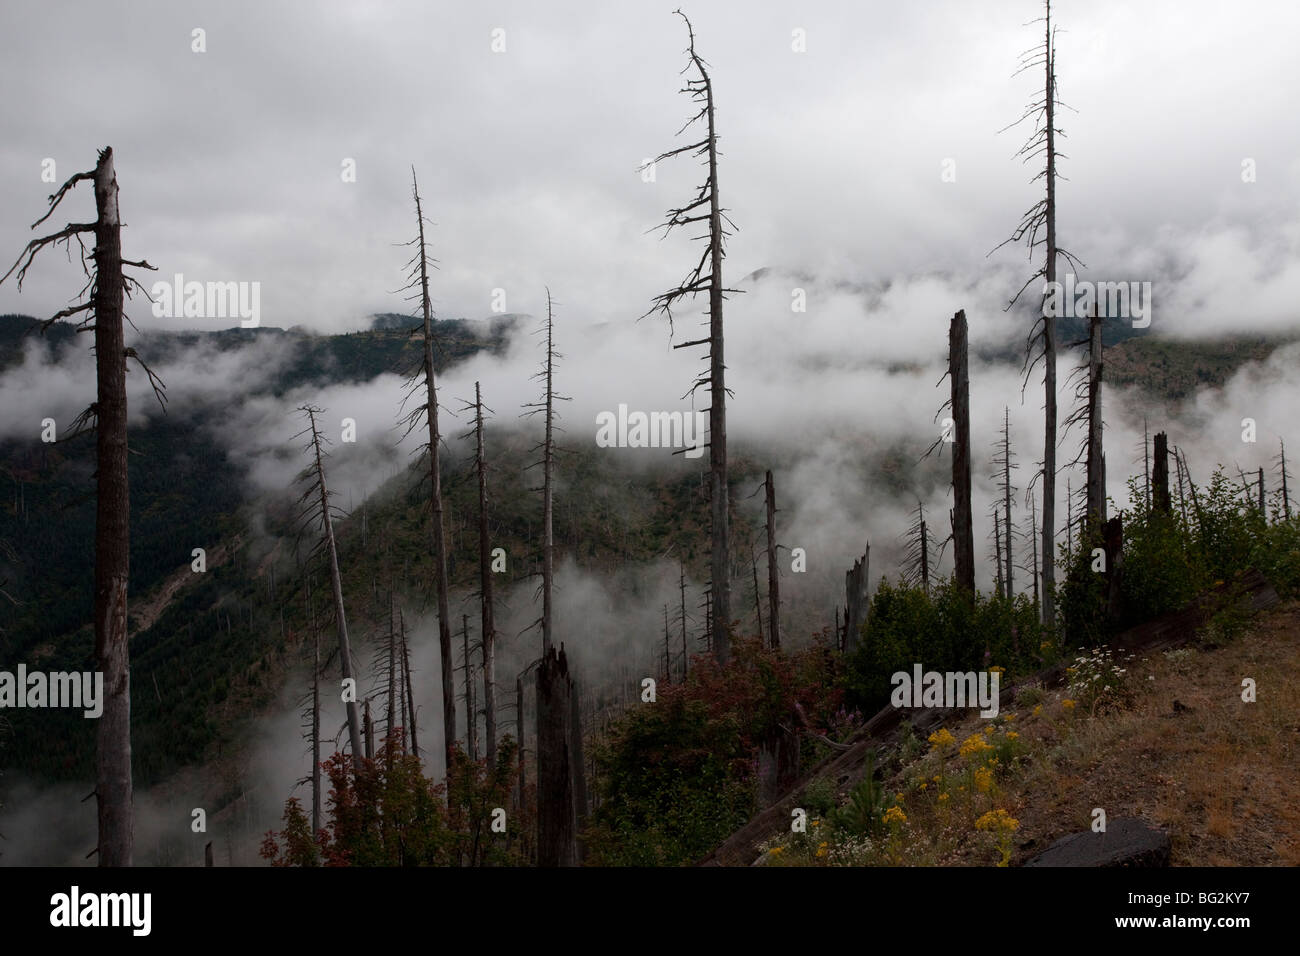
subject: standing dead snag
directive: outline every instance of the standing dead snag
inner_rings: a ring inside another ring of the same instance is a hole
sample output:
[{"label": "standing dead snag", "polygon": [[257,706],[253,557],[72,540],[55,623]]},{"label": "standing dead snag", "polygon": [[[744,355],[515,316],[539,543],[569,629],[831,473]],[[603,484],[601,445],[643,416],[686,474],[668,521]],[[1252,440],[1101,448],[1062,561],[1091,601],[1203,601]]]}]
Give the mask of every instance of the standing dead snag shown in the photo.
[{"label": "standing dead snag", "polygon": [[953,530],[955,573],[957,585],[973,596],[975,591],[971,480],[968,350],[967,322],[964,311],[958,311],[951,320],[949,338],[949,373],[951,384],[951,408],[954,420],[953,472],[954,505],[952,526]]},{"label": "standing dead snag", "polygon": [[577,816],[571,730],[573,683],[569,676],[566,656],[562,645],[557,653],[555,647],[547,647],[537,671],[538,784],[537,831],[538,865],[543,867],[574,866],[578,865]]},{"label": "standing dead snag", "polygon": [[449,617],[447,548],[440,473],[440,438],[436,375],[434,362],[432,316],[428,272],[436,264],[428,257],[424,231],[425,222],[415,174],[412,168],[413,193],[417,214],[418,235],[407,244],[416,247],[409,264],[409,281],[405,289],[413,290],[412,298],[419,300],[423,323],[423,365],[407,385],[413,391],[423,385],[424,400],[406,416],[407,434],[420,424],[420,414],[424,415],[427,426],[432,524],[436,595],[439,624],[439,644],[444,734],[444,756],[446,771],[450,773],[457,736],[454,679],[454,664]]},{"label": "standing dead snag", "polygon": [[[1045,179],[1046,196],[1025,212],[1011,237],[998,246],[1025,241],[1031,258],[1039,245],[1045,245],[1045,263],[1026,282],[1007,305],[1008,310],[1037,278],[1045,281],[1039,317],[1027,343],[1025,367],[1026,380],[1040,357],[1044,363],[1044,452],[1042,468],[1043,492],[1041,527],[1041,619],[1048,628],[1055,627],[1055,504],[1057,423],[1056,316],[1050,291],[1056,287],[1058,255],[1071,263],[1078,263],[1071,254],[1057,245],[1056,216],[1057,159],[1065,156],[1056,149],[1056,137],[1065,135],[1055,126],[1056,108],[1060,104],[1056,84],[1055,38],[1051,19],[1050,0],[1045,0],[1044,42],[1022,55],[1017,74],[1041,65],[1044,70],[1044,96],[1030,102],[1024,114],[1009,129],[1031,118],[1035,120],[1034,131],[1018,152],[1024,162],[1043,156],[1045,167],[1032,180]],[[1033,357],[1033,343],[1041,340],[1042,348],[1038,357]]]},{"label": "standing dead snag", "polygon": [[1000,471],[999,488],[1002,496],[1003,512],[1001,529],[1005,537],[1002,549],[1005,569],[1004,576],[1004,585],[1005,595],[1010,599],[1014,597],[1014,573],[1012,536],[1014,527],[1012,516],[1012,495],[1018,489],[1013,486],[1011,480],[1011,471],[1020,467],[1013,460],[1010,444],[1009,407],[1004,406],[1004,428],[999,451],[992,461]]},{"label": "standing dead snag", "polygon": [[[1171,510],[1171,500],[1169,480],[1167,434],[1162,431],[1154,435],[1154,462],[1152,476],[1152,501],[1155,512],[1168,515]],[[1179,477],[1181,495],[1181,473]]]},{"label": "standing dead snag", "polygon": [[469,640],[468,615],[462,615],[462,636],[466,718],[466,740],[469,759],[473,762],[478,762],[477,734],[477,712],[475,702],[473,667]]},{"label": "standing dead snag", "polygon": [[543,470],[543,483],[541,489],[543,496],[542,555],[542,576],[541,591],[543,610],[540,621],[544,652],[553,645],[552,624],[552,599],[554,558],[553,535],[553,502],[555,446],[555,401],[569,401],[567,396],[558,395],[554,389],[554,366],[557,358],[564,357],[555,350],[553,336],[553,299],[547,287],[547,317],[543,330],[546,342],[542,369],[532,377],[544,381],[544,395],[540,401],[523,405],[526,410],[522,417],[530,417],[537,414],[544,414],[544,440],[532,449],[541,452],[541,460],[528,466],[532,468],[540,464]]},{"label": "standing dead snag", "polygon": [[908,543],[904,567],[904,579],[912,586],[920,586],[925,593],[929,593],[929,572],[930,568],[929,555],[928,526],[925,520],[922,502],[918,498],[915,519],[906,533]]},{"label": "standing dead snag", "polygon": [[349,734],[354,770],[359,770],[364,752],[361,736],[362,725],[356,701],[356,682],[353,671],[335,537],[332,523],[334,508],[330,505],[323,460],[329,455],[322,446],[329,441],[321,435],[316,418],[323,410],[310,404],[298,407],[308,418],[308,427],[294,437],[310,434],[305,449],[311,453],[313,462],[299,477],[309,484],[299,501],[306,504],[303,517],[310,523],[319,516],[323,536],[316,550],[322,550],[328,563],[332,590],[343,680],[345,684],[351,681],[351,694],[345,694]]},{"label": "standing dead snag", "polygon": [[483,664],[484,706],[487,762],[489,767],[495,767],[496,757],[495,644],[494,608],[489,529],[487,513],[487,469],[485,456],[484,413],[480,383],[475,382],[475,403],[465,403],[465,410],[474,412],[474,424],[471,431],[475,439],[475,467],[478,484],[478,522],[482,660]]},{"label": "standing dead snag", "polygon": [[[127,454],[127,425],[126,358],[137,358],[161,403],[164,399],[162,384],[124,340],[124,298],[141,285],[123,272],[125,266],[153,269],[147,262],[123,260],[121,250],[121,224],[112,147],[101,149],[94,170],[73,175],[48,199],[49,210],[32,225],[33,229],[50,217],[70,190],[83,180],[92,182],[97,214],[94,223],[68,223],[63,229],[30,241],[0,283],[16,272],[19,289],[37,253],[48,246],[78,244],[88,298],[55,314],[41,325],[42,332],[58,320],[89,312],[79,321],[78,329],[95,331],[97,400],[74,421],[73,435],[93,423],[96,433],[96,529],[95,533],[94,622],[96,665],[104,680],[103,710],[97,724],[96,785],[98,835],[97,852],[99,866],[132,866],[134,827],[130,727],[130,681],[127,618],[130,512]],[[94,234],[93,273],[86,266],[85,234]]]},{"label": "standing dead snag", "polygon": [[674,345],[675,349],[707,344],[708,373],[697,378],[687,394],[707,384],[710,389],[709,420],[712,600],[710,633],[713,652],[721,664],[729,660],[731,617],[730,606],[729,493],[726,435],[726,397],[723,327],[723,302],[726,294],[740,291],[723,286],[722,271],[725,237],[732,233],[723,226],[724,219],[733,231],[735,227],[720,205],[718,182],[718,156],[713,85],[705,63],[695,50],[693,29],[688,18],[677,9],[688,29],[688,65],[683,71],[694,68],[699,77],[687,80],[682,90],[701,106],[679,133],[703,119],[708,130],[704,139],[660,154],[650,165],[685,152],[704,157],[707,179],[687,205],[670,210],[662,228],[665,236],[676,227],[707,221],[707,245],[695,267],[678,286],[656,297],[646,316],[660,311],[668,318],[671,335],[674,306],[708,291],[709,337]]},{"label": "standing dead snag", "polygon": [[1283,517],[1289,521],[1291,517],[1288,484],[1289,476],[1286,463],[1284,442],[1280,439],[1280,453],[1277,459],[1283,507]]},{"label": "standing dead snag", "polygon": [[779,649],[781,645],[780,626],[779,570],[777,566],[777,546],[775,540],[775,521],[776,507],[772,470],[767,470],[765,478],[766,500],[766,519],[769,614],[769,630],[771,647]]},{"label": "standing dead snag", "polygon": [[866,619],[869,606],[869,562],[870,546],[868,542],[861,558],[856,560],[850,570],[846,572],[846,607],[844,628],[843,651],[846,655],[853,653],[857,648],[862,626]]}]

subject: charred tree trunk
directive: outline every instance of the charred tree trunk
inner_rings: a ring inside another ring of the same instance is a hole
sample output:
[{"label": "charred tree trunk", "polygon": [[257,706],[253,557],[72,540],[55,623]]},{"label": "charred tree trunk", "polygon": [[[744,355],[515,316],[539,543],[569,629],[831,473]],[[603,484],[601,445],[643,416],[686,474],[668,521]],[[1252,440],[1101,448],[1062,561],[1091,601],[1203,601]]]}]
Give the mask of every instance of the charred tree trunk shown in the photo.
[{"label": "charred tree trunk", "polygon": [[1157,433],[1154,437],[1154,465],[1152,473],[1152,499],[1154,510],[1159,513],[1169,514],[1171,510],[1170,484],[1169,483],[1167,434],[1163,431]]},{"label": "charred tree trunk", "polygon": [[781,647],[779,578],[779,570],[777,564],[777,549],[775,537],[775,516],[776,512],[775,495],[772,470],[767,470],[765,479],[766,493],[766,518],[769,616],[769,631],[772,647],[777,649]]},{"label": "charred tree trunk", "polygon": [[757,558],[755,553],[751,553],[751,563],[753,578],[753,583],[757,633],[760,643],[765,645],[762,620],[762,596],[757,573]]},{"label": "charred tree trunk", "polygon": [[951,320],[949,342],[949,371],[951,382],[951,404],[955,427],[953,450],[953,488],[954,494],[953,531],[956,584],[973,597],[975,591],[974,572],[975,565],[971,495],[971,469],[967,322],[964,311],[958,311]]},{"label": "charred tree trunk", "polygon": [[374,734],[371,710],[370,698],[368,696],[364,702],[364,740],[365,756],[368,761],[374,759]]},{"label": "charred tree trunk", "polygon": [[572,746],[573,731],[571,726],[573,685],[569,676],[566,656],[562,646],[558,652],[552,647],[544,651],[537,673],[538,776],[537,823],[538,865],[544,867],[575,866],[579,862],[577,848],[577,823]]},{"label": "charred tree trunk", "polygon": [[1102,389],[1103,360],[1102,321],[1095,306],[1089,324],[1088,379],[1087,499],[1086,527],[1093,529],[1101,528],[1107,521],[1107,508],[1105,482],[1105,462],[1103,448]]},{"label": "charred tree trunk", "polygon": [[844,653],[849,655],[856,649],[869,605],[868,591],[869,585],[869,558],[870,548],[869,543],[864,550],[863,557],[855,561],[853,566],[846,574],[846,599]]}]

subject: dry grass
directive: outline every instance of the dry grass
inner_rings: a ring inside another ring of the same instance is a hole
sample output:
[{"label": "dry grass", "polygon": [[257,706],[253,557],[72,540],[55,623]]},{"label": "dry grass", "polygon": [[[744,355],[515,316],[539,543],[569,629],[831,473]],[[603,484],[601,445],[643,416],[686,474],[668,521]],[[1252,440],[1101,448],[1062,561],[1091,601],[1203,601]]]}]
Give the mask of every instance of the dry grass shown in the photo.
[{"label": "dry grass", "polygon": [[[1290,602],[1258,618],[1232,643],[1217,649],[1180,649],[1131,663],[1129,677],[1135,691],[1128,706],[1093,716],[1064,704],[1065,691],[1047,692],[1039,708],[1017,708],[1008,723],[1002,715],[988,740],[1006,745],[1008,731],[1016,730],[1015,757],[996,766],[996,782],[989,792],[975,793],[970,786],[972,768],[987,757],[958,758],[954,748],[928,753],[893,775],[884,785],[887,794],[901,793],[908,823],[867,849],[836,855],[834,843],[821,858],[800,852],[799,841],[786,841],[781,863],[825,864],[991,865],[1002,856],[990,834],[974,829],[978,815],[1001,807],[1019,822],[1010,845],[1012,866],[1022,863],[1064,835],[1089,828],[1095,808],[1103,808],[1108,819],[1136,816],[1170,832],[1172,865],[1300,865],[1300,627],[1300,602]],[[983,731],[988,722],[975,717],[948,727],[957,742]],[[1242,702],[1242,680],[1250,676],[1256,683],[1257,702]],[[940,788],[950,795],[939,802]]]}]

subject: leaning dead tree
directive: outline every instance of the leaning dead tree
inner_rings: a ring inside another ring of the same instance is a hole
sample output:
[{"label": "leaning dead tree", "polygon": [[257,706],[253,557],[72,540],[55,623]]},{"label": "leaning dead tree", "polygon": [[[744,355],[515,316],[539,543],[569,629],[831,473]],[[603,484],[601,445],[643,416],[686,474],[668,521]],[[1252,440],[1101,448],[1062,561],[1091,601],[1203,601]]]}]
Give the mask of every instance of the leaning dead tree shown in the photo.
[{"label": "leaning dead tree", "polygon": [[702,120],[707,128],[703,139],[660,154],[646,166],[686,152],[702,157],[708,172],[705,181],[688,204],[670,210],[661,228],[665,236],[675,228],[707,222],[706,232],[697,238],[708,240],[698,262],[681,284],[656,297],[646,316],[660,312],[668,318],[671,335],[674,307],[707,292],[709,336],[675,345],[674,349],[707,345],[708,371],[696,379],[688,394],[707,384],[710,391],[709,423],[712,599],[710,634],[713,653],[722,664],[729,660],[731,616],[730,605],[729,501],[726,423],[726,398],[723,322],[723,302],[727,294],[740,291],[724,287],[722,273],[726,239],[736,228],[720,205],[718,182],[718,155],[713,85],[704,60],[696,53],[693,29],[688,18],[678,9],[688,31],[688,63],[683,72],[693,68],[698,76],[686,80],[682,91],[700,107],[678,134]]},{"label": "leaning dead tree", "polygon": [[319,551],[328,562],[341,664],[349,734],[354,770],[359,770],[364,752],[361,736],[361,720],[356,701],[356,683],[348,634],[333,522],[336,510],[330,503],[324,464],[329,452],[323,447],[330,442],[321,434],[317,419],[323,410],[317,406],[306,404],[297,409],[308,418],[308,427],[293,437],[309,436],[304,449],[311,454],[312,462],[299,478],[308,484],[298,503],[305,505],[302,518],[309,526],[319,522],[322,536],[314,551]]},{"label": "leaning dead tree", "polygon": [[475,468],[478,485],[479,587],[481,618],[481,636],[484,696],[483,709],[485,718],[486,752],[488,767],[494,767],[496,760],[495,645],[494,605],[488,513],[487,472],[485,451],[484,418],[485,407],[482,401],[480,382],[475,382],[475,402],[464,404],[464,410],[473,412],[474,427],[462,438],[472,433],[475,441]]},{"label": "leaning dead tree", "polygon": [[[131,298],[133,288],[147,295],[138,281],[123,272],[127,266],[153,270],[147,262],[122,259],[120,213],[112,147],[100,151],[95,169],[71,176],[48,200],[48,211],[32,225],[33,229],[50,218],[65,197],[80,181],[92,183],[97,215],[93,222],[66,224],[62,229],[30,241],[0,282],[15,274],[19,290],[36,255],[43,249],[77,242],[85,282],[76,305],[63,309],[41,324],[42,333],[57,321],[79,315],[78,331],[94,331],[97,398],[73,423],[72,436],[93,428],[96,433],[96,515],[94,591],[94,627],[96,668],[104,678],[104,699],[97,725],[96,787],[98,839],[96,852],[99,866],[132,866],[134,826],[130,728],[130,677],[127,620],[129,576],[129,488],[128,477],[126,360],[134,357],[144,370],[159,402],[164,402],[163,385],[124,339],[124,298]],[[87,252],[84,236],[93,235],[93,251]]]},{"label": "leaning dead tree", "polygon": [[[1040,531],[1041,573],[1041,620],[1050,628],[1055,622],[1055,496],[1056,492],[1057,390],[1056,298],[1050,291],[1055,288],[1058,256],[1075,265],[1078,260],[1057,245],[1056,210],[1057,159],[1065,156],[1057,150],[1056,139],[1065,135],[1056,127],[1056,108],[1061,105],[1057,92],[1055,36],[1051,19],[1050,0],[1045,0],[1044,42],[1023,54],[1016,74],[1042,66],[1044,73],[1043,98],[1031,100],[1022,116],[1006,130],[1033,118],[1034,130],[1017,154],[1025,162],[1042,158],[1045,167],[1030,181],[1045,180],[1046,196],[1027,210],[1010,237],[997,247],[1025,241],[1031,260],[1040,246],[1044,247],[1044,263],[1026,282],[1007,305],[1008,311],[1032,283],[1041,278],[1044,282],[1040,313],[1027,342],[1024,372],[1026,382],[1040,358],[1044,364],[1044,452],[1042,465],[1043,499]],[[1042,345],[1035,356],[1035,343]]]},{"label": "leaning dead tree", "polygon": [[422,387],[424,399],[405,416],[408,434],[421,424],[422,415],[428,432],[428,449],[436,598],[438,610],[445,767],[448,773],[453,764],[453,754],[457,739],[454,679],[454,663],[449,616],[447,545],[441,483],[439,411],[434,353],[434,340],[428,271],[437,264],[428,256],[424,230],[425,222],[414,169],[412,169],[413,196],[417,214],[417,236],[406,244],[413,246],[414,252],[408,263],[408,282],[402,291],[411,291],[421,310],[423,355],[421,367],[408,382],[408,398]]}]

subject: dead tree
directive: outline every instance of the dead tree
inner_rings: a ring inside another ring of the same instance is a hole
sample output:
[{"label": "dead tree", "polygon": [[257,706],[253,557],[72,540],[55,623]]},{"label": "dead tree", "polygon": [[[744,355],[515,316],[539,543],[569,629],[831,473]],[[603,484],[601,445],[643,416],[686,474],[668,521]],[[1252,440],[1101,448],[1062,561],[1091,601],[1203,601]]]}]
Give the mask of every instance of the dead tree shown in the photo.
[{"label": "dead tree", "polygon": [[497,738],[495,692],[495,641],[494,606],[489,526],[488,521],[487,469],[485,453],[484,414],[480,383],[475,382],[475,403],[465,403],[465,410],[473,412],[474,424],[471,430],[475,440],[475,468],[478,484],[479,580],[479,591],[481,614],[481,642],[482,646],[486,756],[489,767],[495,767]]},{"label": "dead tree", "polygon": [[1150,442],[1147,416],[1144,416],[1143,452],[1144,464],[1145,498],[1145,507],[1149,512],[1152,507],[1152,479],[1150,455]]},{"label": "dead tree", "polygon": [[1103,449],[1102,389],[1103,355],[1102,322],[1098,309],[1094,306],[1089,322],[1089,334],[1087,340],[1077,345],[1086,345],[1085,361],[1076,369],[1077,381],[1075,394],[1080,403],[1065,421],[1066,433],[1077,424],[1085,426],[1085,433],[1079,454],[1070,465],[1078,464],[1081,458],[1086,461],[1086,478],[1080,536],[1087,542],[1099,535],[1107,520],[1107,507],[1105,489],[1105,461]]},{"label": "dead tree", "polygon": [[683,681],[689,675],[689,655],[687,639],[686,584],[684,570],[684,563],[679,560],[680,626],[680,631],[682,647],[683,667]]},{"label": "dead tree", "polygon": [[1278,464],[1278,472],[1282,497],[1284,518],[1289,521],[1291,517],[1289,501],[1288,480],[1290,476],[1287,471],[1284,442],[1280,439],[1280,454],[1276,460]]},{"label": "dead tree", "polygon": [[[1155,433],[1153,455],[1154,460],[1151,481],[1151,495],[1154,511],[1168,515],[1171,510],[1167,433],[1163,432]],[[1180,497],[1181,499],[1181,472],[1179,476]]]},{"label": "dead tree", "polygon": [[[1001,244],[1026,242],[1031,260],[1039,246],[1045,246],[1044,263],[1026,282],[1007,305],[1008,311],[1035,280],[1041,279],[1045,282],[1039,315],[1027,342],[1024,372],[1026,381],[1040,358],[1044,364],[1044,450],[1041,475],[1043,483],[1043,507],[1041,521],[1041,619],[1048,628],[1055,627],[1055,504],[1057,427],[1056,314],[1050,304],[1058,299],[1050,291],[1056,288],[1058,256],[1075,265],[1077,260],[1057,244],[1056,211],[1057,160],[1065,156],[1057,150],[1056,137],[1063,134],[1056,126],[1056,107],[1061,105],[1057,91],[1055,37],[1051,17],[1050,0],[1045,0],[1044,42],[1023,54],[1016,74],[1041,66],[1044,72],[1043,98],[1031,100],[1022,116],[1007,129],[1033,118],[1034,131],[1017,153],[1024,163],[1042,157],[1045,167],[1032,180],[1045,179],[1046,197],[1027,209],[1011,236]],[[1041,351],[1034,357],[1034,343],[1041,342]]]},{"label": "dead tree", "polygon": [[405,685],[405,694],[408,726],[411,743],[411,751],[418,761],[420,757],[418,742],[416,718],[416,709],[409,655],[409,649],[404,624],[404,613],[399,610],[399,623],[401,639],[403,677]]},{"label": "dead tree", "polygon": [[360,770],[363,752],[361,722],[356,701],[356,679],[353,672],[352,661],[333,523],[335,509],[330,503],[330,494],[327,488],[324,461],[329,456],[324,446],[330,442],[321,434],[316,417],[323,412],[319,407],[308,404],[298,407],[308,418],[308,427],[293,437],[310,436],[304,448],[311,454],[313,462],[299,477],[308,485],[299,501],[305,505],[303,517],[310,523],[319,520],[323,536],[317,546],[328,562],[333,600],[350,740],[354,770]]},{"label": "dead tree", "polygon": [[466,739],[468,755],[471,761],[478,762],[477,734],[477,715],[475,701],[472,658],[470,652],[468,624],[468,615],[462,615],[462,637],[466,719]]},{"label": "dead tree", "polygon": [[541,459],[527,467],[532,468],[541,465],[543,471],[542,494],[543,500],[541,593],[543,608],[539,623],[542,631],[542,649],[544,653],[553,646],[553,625],[552,602],[554,557],[553,534],[553,508],[554,468],[556,452],[555,435],[555,401],[568,401],[568,397],[557,394],[554,387],[554,368],[556,360],[563,357],[554,347],[553,330],[553,300],[548,286],[546,290],[547,302],[547,315],[544,327],[540,331],[545,333],[545,355],[541,370],[532,377],[544,381],[544,395],[540,401],[523,405],[526,410],[521,417],[529,417],[539,414],[544,414],[544,438],[532,451],[541,451]]},{"label": "dead tree", "polygon": [[[15,273],[18,290],[37,254],[43,249],[77,242],[85,283],[80,291],[78,304],[63,309],[41,324],[42,333],[59,320],[80,315],[77,331],[94,331],[97,400],[74,421],[69,438],[92,428],[96,431],[96,500],[94,602],[94,634],[96,669],[104,678],[104,699],[97,725],[96,790],[98,838],[96,851],[100,867],[133,865],[134,823],[130,727],[130,677],[127,620],[130,514],[128,474],[126,360],[134,357],[144,370],[160,404],[165,400],[163,385],[132,348],[124,346],[124,300],[144,287],[123,272],[126,266],[154,269],[146,262],[122,259],[118,192],[112,147],[101,149],[94,169],[71,176],[48,200],[48,211],[32,225],[33,230],[50,217],[64,198],[80,181],[92,182],[97,214],[93,222],[66,224],[62,229],[30,241],[0,283]],[[83,237],[93,234],[94,248],[88,254]]]},{"label": "dead tree", "polygon": [[765,478],[766,496],[766,522],[768,577],[769,629],[771,646],[777,650],[781,647],[780,629],[780,613],[779,570],[777,564],[777,547],[775,539],[775,518],[776,512],[775,495],[772,470],[767,470]]},{"label": "dead tree", "polygon": [[972,513],[968,355],[968,337],[965,311],[958,311],[951,320],[949,338],[949,374],[951,385],[951,409],[954,421],[953,462],[952,466],[954,501],[952,530],[953,534],[956,584],[972,596],[975,590],[974,571],[975,566]]},{"label": "dead tree", "polygon": [[1258,508],[1261,515],[1266,517],[1265,484],[1263,466],[1258,469]]},{"label": "dead tree", "polygon": [[846,600],[844,654],[850,654],[857,648],[862,626],[866,619],[869,606],[869,561],[870,547],[869,543],[865,546],[862,558],[856,560],[850,570],[846,572]]},{"label": "dead tree", "polygon": [[688,29],[688,64],[683,73],[693,67],[699,76],[686,80],[683,90],[700,108],[678,133],[703,120],[708,130],[703,139],[660,154],[648,166],[686,152],[702,157],[708,172],[705,181],[688,204],[670,210],[661,228],[665,236],[675,228],[707,222],[707,243],[698,262],[681,284],[655,298],[647,314],[664,313],[672,332],[674,306],[708,292],[708,337],[675,345],[675,349],[707,344],[708,372],[695,380],[688,394],[707,384],[710,390],[709,421],[712,603],[710,635],[713,652],[721,664],[729,660],[731,619],[730,606],[729,497],[726,427],[726,398],[723,322],[723,303],[727,294],[740,291],[724,287],[722,273],[726,237],[736,228],[720,205],[718,179],[718,155],[713,84],[704,60],[696,53],[693,29],[688,18],[678,10]]},{"label": "dead tree", "polygon": [[[922,502],[918,498],[915,519],[909,528],[907,534],[908,548],[904,566],[904,579],[913,586],[919,585],[928,595],[930,566],[929,557],[928,527],[925,520]],[[839,629],[837,607],[837,630]]]},{"label": "dead tree", "polygon": [[762,597],[757,571],[757,553],[751,550],[751,565],[753,577],[753,590],[755,610],[755,617],[757,632],[760,644],[764,644],[761,601]]},{"label": "dead tree", "polygon": [[995,569],[995,592],[999,597],[1008,598],[1004,585],[1003,573],[1001,528],[999,515],[996,501],[991,511],[994,522],[994,545]]},{"label": "dead tree", "polygon": [[551,646],[544,651],[537,673],[537,698],[538,760],[537,843],[538,865],[543,867],[576,866],[579,862],[577,843],[577,815],[572,745],[572,707],[573,683],[569,676],[567,659],[562,645],[558,652]]},{"label": "dead tree", "polygon": [[411,290],[421,309],[423,349],[421,366],[408,382],[408,399],[418,390],[423,389],[423,400],[405,416],[406,435],[420,425],[422,415],[428,432],[427,449],[429,466],[435,586],[439,627],[439,646],[444,738],[444,758],[446,770],[450,774],[457,737],[454,680],[454,665],[449,616],[448,560],[441,480],[439,411],[434,353],[434,335],[428,271],[437,264],[428,256],[424,230],[425,222],[415,172],[412,168],[413,196],[417,214],[417,236],[408,243],[415,250],[408,264],[408,283],[402,291]]},{"label": "dead tree", "polygon": [[1014,597],[1013,531],[1014,527],[1012,515],[1012,495],[1020,489],[1012,485],[1011,472],[1019,467],[1014,461],[1010,442],[1009,407],[1004,406],[1004,425],[1002,438],[997,444],[999,449],[993,460],[994,465],[999,471],[999,490],[1001,494],[1003,509],[1001,530],[1004,535],[1004,541],[1001,548],[1005,571],[1003,576],[1004,584],[1004,592],[1008,599]]}]

